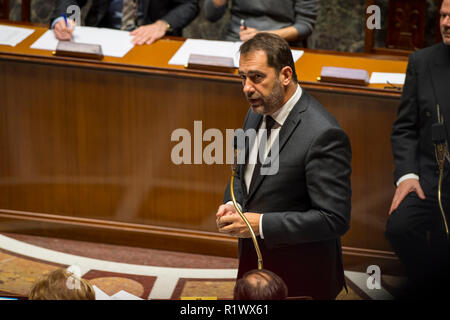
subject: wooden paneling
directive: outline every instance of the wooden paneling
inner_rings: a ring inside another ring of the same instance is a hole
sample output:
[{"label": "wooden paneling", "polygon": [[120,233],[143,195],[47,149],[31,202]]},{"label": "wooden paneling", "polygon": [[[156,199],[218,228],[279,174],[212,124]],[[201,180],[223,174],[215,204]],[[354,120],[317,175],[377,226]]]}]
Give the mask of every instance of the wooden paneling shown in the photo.
[{"label": "wooden paneling", "polygon": [[389,0],[388,13],[388,23],[386,37],[386,47],[391,49],[416,50],[424,47],[426,12],[426,0]]},{"label": "wooden paneling", "polygon": [[0,0],[0,19],[4,19],[8,20],[9,18],[10,7],[8,6],[10,5],[9,2],[11,1],[7,0]]},{"label": "wooden paneling", "polygon": [[[206,164],[174,165],[170,154],[179,141],[171,141],[171,134],[178,129],[186,129],[204,148],[211,143],[195,136],[194,121],[201,121],[202,133],[211,128],[217,129],[225,139],[226,129],[240,128],[248,107],[242,94],[239,76],[186,70],[182,67],[168,65],[167,61],[182,43],[179,39],[165,39],[150,46],[136,47],[122,59],[106,57],[102,62],[52,57],[48,51],[33,50],[28,47],[46,30],[38,27],[33,35],[15,48],[0,46],[0,232],[14,232],[219,255],[236,257],[237,253],[236,239],[218,233],[215,224],[215,214],[231,172],[228,164]],[[365,68],[369,71],[405,72],[405,60],[375,59],[369,56],[328,53],[307,50],[296,66],[301,85],[315,97],[336,117],[350,137],[353,153],[352,196],[352,217],[350,231],[343,237],[344,259],[347,268],[355,268],[376,262],[394,273],[398,268],[398,262],[384,238],[384,228],[393,191],[393,164],[389,137],[400,96],[399,92],[384,90],[382,84],[363,87],[323,84],[316,81],[322,65]],[[227,152],[223,149],[223,162]],[[190,158],[194,161],[194,149]]]}]

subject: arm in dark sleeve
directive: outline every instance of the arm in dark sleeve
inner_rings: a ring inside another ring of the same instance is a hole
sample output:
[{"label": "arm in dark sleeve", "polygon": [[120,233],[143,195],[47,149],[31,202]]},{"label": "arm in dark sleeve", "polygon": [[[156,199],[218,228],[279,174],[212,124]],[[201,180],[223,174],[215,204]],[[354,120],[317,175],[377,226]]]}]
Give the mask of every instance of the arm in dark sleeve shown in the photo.
[{"label": "arm in dark sleeve", "polygon": [[227,7],[227,1],[225,5],[217,7],[214,5],[213,0],[205,0],[204,2],[203,11],[206,19],[212,22],[215,22],[222,18],[226,11]]},{"label": "arm in dark sleeve", "polygon": [[298,33],[298,38],[303,39],[311,35],[313,31],[318,13],[319,5],[319,0],[296,0],[294,5],[295,15],[295,21],[293,26],[297,29]]},{"label": "arm in dark sleeve", "polygon": [[394,160],[396,167],[394,175],[395,182],[402,176],[408,173],[412,173],[419,174],[419,165],[417,160],[419,140],[419,114],[417,96],[417,75],[415,65],[414,54],[412,54],[409,59],[406,75],[405,84],[403,88],[403,92],[400,104],[398,109],[397,118],[393,125],[393,130],[391,136],[391,141]]},{"label": "arm in dark sleeve", "polygon": [[311,145],[306,158],[306,176],[307,188],[311,203],[311,208],[306,211],[297,211],[265,213],[262,220],[264,233],[264,240],[267,245],[272,248],[280,246],[335,239],[341,236],[349,229],[350,223],[351,201],[351,149],[349,139],[342,129],[330,129],[319,135]]},{"label": "arm in dark sleeve", "polygon": [[180,30],[189,24],[193,20],[194,20],[198,13],[199,9],[197,0],[177,0],[173,2],[173,9],[169,11],[166,15],[160,18],[170,24],[171,28],[175,30]]},{"label": "arm in dark sleeve", "polygon": [[57,0],[51,17],[50,24],[51,25],[54,19],[55,19],[62,16],[63,14],[67,14],[67,8],[72,5],[77,5],[81,8],[82,7],[86,4],[87,0]]}]

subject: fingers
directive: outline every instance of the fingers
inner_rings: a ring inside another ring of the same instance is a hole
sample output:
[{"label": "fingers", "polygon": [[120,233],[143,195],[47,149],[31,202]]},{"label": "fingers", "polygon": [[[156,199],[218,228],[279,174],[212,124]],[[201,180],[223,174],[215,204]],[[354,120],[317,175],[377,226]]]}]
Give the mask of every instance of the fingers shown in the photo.
[{"label": "fingers", "polygon": [[69,25],[69,27],[67,27],[64,20],[61,20],[56,23],[54,27],[54,31],[55,37],[59,40],[70,40],[72,37],[72,33],[75,27],[75,23],[74,22],[70,20],[68,21]]},{"label": "fingers", "polygon": [[415,190],[420,199],[425,200],[425,198],[426,198],[424,193],[420,185],[420,183],[416,188],[416,190]]},{"label": "fingers", "polygon": [[424,200],[426,198],[418,180],[416,179],[408,179],[400,183],[395,192],[391,206],[389,211],[389,215],[398,208],[401,203],[407,195],[411,192],[416,192],[416,193],[420,199]]},{"label": "fingers", "polygon": [[155,24],[140,27],[131,32],[130,35],[135,37],[132,39],[132,43],[136,45],[150,44],[161,38],[165,35],[165,29],[161,28],[160,24],[157,24],[153,23]]},{"label": "fingers", "polygon": [[220,206],[216,214],[217,219],[218,218],[220,218],[224,215],[237,213],[234,207],[228,204],[224,204]]},{"label": "fingers", "polygon": [[390,216],[392,212],[397,209],[400,203],[403,199],[400,199],[399,192],[396,192],[399,190],[397,189],[394,195],[389,212],[389,214]]}]

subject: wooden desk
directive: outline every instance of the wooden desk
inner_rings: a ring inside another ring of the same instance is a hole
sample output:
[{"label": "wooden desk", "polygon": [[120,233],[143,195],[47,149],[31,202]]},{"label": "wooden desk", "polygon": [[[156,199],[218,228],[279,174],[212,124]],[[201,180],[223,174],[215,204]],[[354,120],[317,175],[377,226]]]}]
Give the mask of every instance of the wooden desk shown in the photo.
[{"label": "wooden desk", "polygon": [[[48,51],[30,49],[30,45],[45,32],[45,28],[35,27],[36,31],[15,48],[0,45],[0,232],[12,232],[59,237],[237,257],[236,239],[218,233],[215,224],[215,214],[231,172],[228,164],[175,165],[171,160],[171,150],[179,142],[171,141],[171,132],[182,127],[194,134],[194,121],[201,120],[203,133],[210,128],[217,128],[225,135],[226,129],[240,128],[248,108],[241,91],[240,79],[237,75],[187,70],[180,66],[169,66],[168,61],[182,43],[182,39],[167,38],[148,46],[135,47],[123,59],[107,57],[101,62],[55,57]],[[393,164],[389,138],[400,97],[400,92],[384,90],[379,86],[360,87],[322,84],[316,81],[323,65],[362,68],[372,71],[406,72],[406,60],[377,59],[359,54],[339,54],[307,50],[296,66],[301,85],[320,101],[338,120],[350,137],[353,151],[352,196],[352,219],[350,231],[343,237],[345,268],[366,269],[369,264],[379,264],[384,272],[397,272],[398,263],[383,235],[394,188],[392,174]],[[210,142],[203,142],[204,149]]]}]

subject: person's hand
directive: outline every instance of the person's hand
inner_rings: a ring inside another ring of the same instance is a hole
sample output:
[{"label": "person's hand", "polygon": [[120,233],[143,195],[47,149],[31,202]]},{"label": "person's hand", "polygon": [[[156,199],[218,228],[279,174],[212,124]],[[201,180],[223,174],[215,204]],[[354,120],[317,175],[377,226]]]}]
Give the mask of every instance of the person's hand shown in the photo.
[{"label": "person's hand", "polygon": [[[234,214],[226,214],[216,221],[219,228],[219,232],[227,234],[235,237],[242,238],[250,238],[251,234],[245,222],[240,216],[240,215],[236,213]],[[255,235],[259,235],[259,223],[261,214],[248,212],[244,214],[249,222],[252,229]]]},{"label": "person's hand", "polygon": [[148,45],[161,38],[165,35],[168,27],[167,23],[161,20],[158,20],[152,24],[139,27],[129,34],[134,37],[131,42],[136,45],[148,44]]},{"label": "person's hand", "polygon": [[389,216],[394,210],[396,210],[408,193],[412,192],[416,192],[416,193],[420,199],[424,200],[425,199],[425,195],[422,189],[418,180],[416,179],[406,179],[399,184],[395,192],[389,212]]},{"label": "person's hand", "polygon": [[240,28],[241,29],[240,34],[240,40],[244,42],[252,38],[259,32],[257,29],[248,27],[246,28],[245,29],[242,25]]},{"label": "person's hand", "polygon": [[68,25],[67,27],[65,21],[66,20],[62,19],[55,24],[53,29],[55,37],[59,40],[69,40],[72,38],[72,34],[74,30],[76,25],[74,21],[70,19],[67,20]]}]

